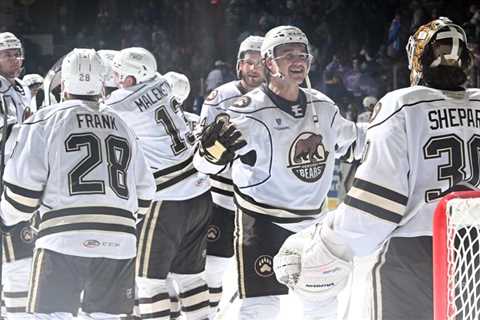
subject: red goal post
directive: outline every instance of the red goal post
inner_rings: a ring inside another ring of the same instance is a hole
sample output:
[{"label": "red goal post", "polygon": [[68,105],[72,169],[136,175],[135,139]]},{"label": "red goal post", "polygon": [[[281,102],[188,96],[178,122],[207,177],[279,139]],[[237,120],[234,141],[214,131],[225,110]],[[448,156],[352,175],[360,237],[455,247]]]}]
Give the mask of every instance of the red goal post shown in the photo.
[{"label": "red goal post", "polygon": [[434,320],[448,320],[455,319],[470,320],[480,320],[480,205],[480,191],[464,191],[447,194],[438,204],[434,214],[433,225],[433,277],[434,299]]}]

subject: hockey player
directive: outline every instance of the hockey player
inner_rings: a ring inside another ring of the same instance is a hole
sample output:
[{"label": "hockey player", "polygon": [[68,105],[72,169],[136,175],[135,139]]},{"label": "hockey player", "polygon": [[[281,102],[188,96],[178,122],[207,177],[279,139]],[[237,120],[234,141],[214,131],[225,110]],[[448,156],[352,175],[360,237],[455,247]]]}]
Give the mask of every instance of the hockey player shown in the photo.
[{"label": "hockey player", "polygon": [[[233,160],[232,177],[237,210],[235,232],[235,255],[237,260],[239,293],[241,298],[240,319],[275,319],[279,310],[279,295],[288,294],[288,288],[277,282],[273,273],[273,257],[288,236],[310,225],[320,218],[321,207],[331,183],[335,158],[351,153],[357,132],[355,124],[341,117],[338,107],[327,97],[316,90],[300,88],[300,84],[306,79],[312,58],[307,37],[300,29],[290,26],[278,26],[267,33],[261,47],[262,62],[268,84],[253,90],[236,100],[226,114],[221,114],[203,131],[199,152],[195,158],[196,167],[206,172],[218,174]],[[323,314],[324,305],[305,302],[305,314]]]},{"label": "hockey player", "polygon": [[[0,133],[6,131],[7,135],[1,141],[5,143],[3,156],[4,161],[9,158],[15,141],[16,129],[13,129],[15,124],[20,124],[31,115],[30,103],[31,95],[28,86],[18,78],[22,70],[24,55],[22,44],[16,36],[9,32],[0,33],[0,96],[5,104],[6,109],[7,127],[4,128],[4,116],[0,116]],[[5,302],[7,318],[32,318],[25,311],[33,251],[34,233],[30,226],[30,222],[26,221],[14,228],[7,234],[2,234],[3,255],[2,272],[3,298]]]},{"label": "hockey player", "polygon": [[41,217],[33,261],[33,269],[28,296],[27,311],[34,314],[35,318],[58,319],[71,319],[81,306],[80,318],[113,319],[132,311],[134,295],[134,273],[136,249],[136,213],[146,213],[156,187],[142,152],[133,133],[119,117],[107,111],[99,112],[99,100],[103,89],[104,67],[99,56],[92,49],[75,49],[64,58],[62,65],[62,85],[65,102],[39,111],[20,126],[15,148],[5,169],[4,178],[5,187],[1,203],[2,228],[7,230],[22,221],[29,220],[37,209]]},{"label": "hockey player", "polygon": [[351,257],[371,254],[375,249],[381,249],[377,262],[371,271],[371,289],[364,305],[372,307],[369,319],[432,319],[432,217],[438,200],[460,181],[467,181],[474,186],[480,185],[477,150],[476,146],[480,133],[476,115],[480,112],[480,90],[463,88],[472,59],[464,29],[443,17],[421,26],[409,40],[407,48],[411,83],[411,87],[393,91],[382,98],[375,107],[367,134],[367,145],[351,189],[342,204],[318,226],[288,239],[275,259],[275,271],[278,279],[300,293],[320,300],[329,299],[337,294],[349,273]]},{"label": "hockey player", "polygon": [[[233,197],[233,184],[231,178],[230,168],[226,167],[219,175],[210,175],[211,191],[213,202],[212,218],[209,225],[207,243],[207,282],[209,287],[211,312],[214,313],[218,306],[222,295],[222,279],[234,253],[233,242],[235,207]],[[200,121],[202,128],[212,123],[218,114],[225,113],[229,106],[238,98],[262,84],[265,81],[260,53],[263,37],[255,36],[249,36],[241,43],[238,51],[236,68],[238,79],[219,86],[210,93],[202,107]]]},{"label": "hockey player", "polygon": [[208,290],[204,277],[207,226],[211,208],[208,179],[193,167],[194,138],[183,118],[178,113],[179,104],[172,94],[170,85],[164,77],[157,73],[156,60],[150,52],[142,48],[128,48],[122,50],[115,56],[112,67],[120,89],[113,92],[107,103],[109,109],[116,113],[126,121],[135,132],[139,139],[157,183],[155,198],[149,213],[143,221],[139,236],[139,254],[137,260],[137,284],[141,317],[145,319],[170,319],[171,308],[166,279],[169,272],[178,284],[181,307],[186,319],[207,319],[209,311]]}]

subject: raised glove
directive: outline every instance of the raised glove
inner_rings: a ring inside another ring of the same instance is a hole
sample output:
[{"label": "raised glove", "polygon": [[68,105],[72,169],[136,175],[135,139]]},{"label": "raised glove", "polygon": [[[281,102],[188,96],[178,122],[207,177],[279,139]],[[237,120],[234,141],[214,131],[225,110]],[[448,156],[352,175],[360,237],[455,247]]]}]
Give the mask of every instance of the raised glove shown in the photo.
[{"label": "raised glove", "polygon": [[236,151],[246,145],[246,141],[242,137],[241,133],[234,125],[229,122],[229,116],[226,114],[220,114],[216,117],[215,121],[204,129],[201,135],[200,142],[200,155],[202,156],[210,162],[219,165],[226,165],[234,159]]}]

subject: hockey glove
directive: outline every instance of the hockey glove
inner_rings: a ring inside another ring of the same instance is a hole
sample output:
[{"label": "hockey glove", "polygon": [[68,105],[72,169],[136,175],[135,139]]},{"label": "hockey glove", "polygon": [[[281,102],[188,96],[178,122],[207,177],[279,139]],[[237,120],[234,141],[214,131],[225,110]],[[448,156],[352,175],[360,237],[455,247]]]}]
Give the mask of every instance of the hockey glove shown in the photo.
[{"label": "hockey glove", "polygon": [[307,300],[316,301],[324,301],[336,297],[339,293],[347,284],[352,268],[352,255],[351,250],[338,239],[333,230],[325,223],[323,224],[318,224],[291,236],[287,239],[274,259],[274,269],[278,281],[288,286],[303,298]]},{"label": "hockey glove", "polygon": [[200,155],[202,156],[210,162],[217,165],[226,165],[234,159],[236,151],[246,145],[246,141],[242,137],[241,133],[233,124],[229,123],[229,116],[226,114],[221,114],[216,117],[215,121],[203,130],[200,140]]}]

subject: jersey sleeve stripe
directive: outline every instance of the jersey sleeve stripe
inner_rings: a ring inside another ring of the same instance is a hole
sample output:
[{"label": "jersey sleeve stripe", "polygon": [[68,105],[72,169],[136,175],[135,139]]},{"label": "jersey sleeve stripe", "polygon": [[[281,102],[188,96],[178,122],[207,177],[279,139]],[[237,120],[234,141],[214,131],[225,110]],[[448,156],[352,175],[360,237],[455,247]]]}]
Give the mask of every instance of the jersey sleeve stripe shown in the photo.
[{"label": "jersey sleeve stripe", "polygon": [[212,186],[211,188],[211,192],[214,193],[216,193],[225,196],[232,197],[234,196],[234,192],[233,191],[229,191],[215,187]]},{"label": "jersey sleeve stripe", "polygon": [[177,172],[185,169],[188,167],[193,167],[193,155],[181,163],[180,163],[164,169],[159,170],[155,172],[154,173],[154,177],[155,179],[160,177],[169,175],[169,174]]},{"label": "jersey sleeve stripe", "polygon": [[43,191],[37,191],[29,189],[24,188],[13,184],[6,181],[4,181],[5,186],[7,186],[10,190],[16,194],[26,197],[33,198],[41,198]]},{"label": "jersey sleeve stripe", "polygon": [[194,167],[193,169],[193,163],[192,165],[192,169],[183,172],[179,174],[167,181],[161,182],[165,179],[159,179],[161,178],[156,179],[157,185],[156,190],[157,192],[164,189],[169,187],[177,183],[198,172]]},{"label": "jersey sleeve stripe", "polygon": [[9,198],[8,192],[9,191],[5,190],[4,195],[6,201],[16,210],[22,212],[20,213],[25,213],[30,214],[34,212],[34,211],[38,209],[38,206],[31,206],[25,205],[16,201],[10,197]]},{"label": "jersey sleeve stripe", "polygon": [[356,178],[353,183],[352,186],[365,191],[372,193],[381,197],[397,203],[401,205],[406,206],[409,198],[395,191],[386,188],[368,181]]},{"label": "jersey sleeve stripe", "polygon": [[212,180],[217,181],[221,183],[231,185],[233,186],[233,181],[230,179],[217,175],[209,175],[209,178]]},{"label": "jersey sleeve stripe", "polygon": [[406,209],[406,206],[394,201],[388,199],[382,196],[352,186],[348,193],[348,195],[352,198],[358,199],[365,202],[375,205],[384,209],[395,213],[399,215],[403,216]]},{"label": "jersey sleeve stripe", "polygon": [[153,304],[160,301],[167,299],[170,301],[170,299],[168,293],[160,293],[150,298],[140,298],[136,301],[138,301],[138,304]]},{"label": "jersey sleeve stripe", "polygon": [[384,220],[398,224],[402,220],[402,216],[396,213],[377,206],[373,204],[352,197],[348,195],[345,198],[344,203],[352,207],[360,210]]},{"label": "jersey sleeve stripe", "polygon": [[16,202],[25,206],[34,207],[38,208],[40,204],[40,199],[27,197],[14,193],[10,188],[6,187],[4,192],[6,192],[8,197]]}]

